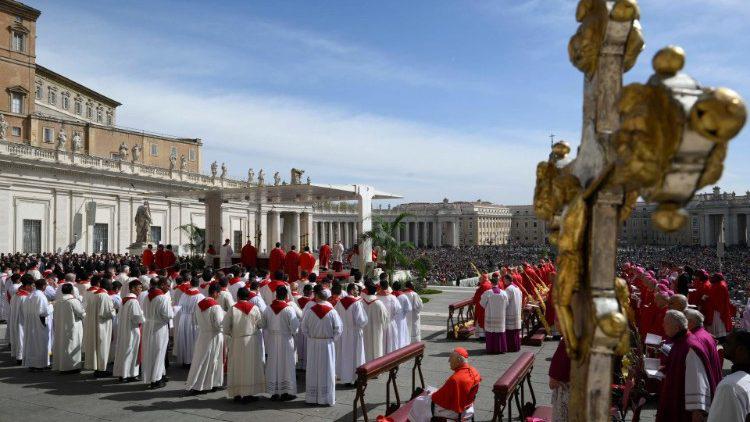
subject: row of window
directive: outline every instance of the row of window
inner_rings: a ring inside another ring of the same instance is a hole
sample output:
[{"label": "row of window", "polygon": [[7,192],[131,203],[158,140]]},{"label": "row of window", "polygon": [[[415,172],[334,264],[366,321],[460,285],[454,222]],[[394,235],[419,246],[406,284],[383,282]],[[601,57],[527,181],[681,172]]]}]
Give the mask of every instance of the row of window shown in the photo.
[{"label": "row of window", "polygon": [[[104,109],[100,104],[94,109],[93,103],[89,101],[85,105],[85,118],[89,120],[94,120],[98,123],[105,124],[105,113],[106,115],[106,125],[113,125],[113,115],[111,110],[104,111]],[[48,86],[47,103],[53,106],[57,106],[58,102],[57,87],[53,86]],[[74,99],[73,106],[73,111],[75,115],[81,116],[84,112],[83,98],[78,96]],[[61,108],[66,111],[70,109],[70,92],[66,91],[60,94]],[[38,82],[36,86],[36,91],[35,95],[37,100],[41,101],[43,98],[43,88],[42,84]]]},{"label": "row of window", "polygon": [[[158,143],[150,143],[150,155],[155,157],[158,156]],[[197,158],[195,149],[191,148],[188,152],[188,161],[196,161]],[[178,154],[177,147],[171,145],[170,150],[170,157],[178,158]]]}]

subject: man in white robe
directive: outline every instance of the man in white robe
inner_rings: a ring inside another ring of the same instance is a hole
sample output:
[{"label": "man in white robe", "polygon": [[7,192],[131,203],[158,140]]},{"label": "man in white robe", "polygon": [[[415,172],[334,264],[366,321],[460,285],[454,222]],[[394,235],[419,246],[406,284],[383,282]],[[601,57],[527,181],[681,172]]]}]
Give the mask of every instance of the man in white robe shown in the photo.
[{"label": "man in white robe", "polygon": [[44,293],[47,286],[46,280],[39,279],[34,282],[35,289],[23,304],[23,329],[24,333],[23,356],[23,365],[33,371],[47,369],[50,364],[49,355],[51,350],[50,345],[50,333],[49,329],[52,322],[50,305]]},{"label": "man in white robe", "polygon": [[[297,351],[297,369],[304,370],[306,369],[306,338],[303,332],[300,330],[295,337],[295,347]],[[302,295],[296,298],[297,307],[301,310],[303,315],[307,309],[315,304],[315,301],[313,295],[313,285],[307,283],[302,290],[303,291]]]},{"label": "man in white robe", "polygon": [[186,384],[186,390],[192,395],[215,391],[223,386],[224,367],[223,365],[224,349],[223,345],[224,341],[222,330],[222,324],[225,314],[217,300],[221,289],[218,284],[209,286],[209,296],[199,302],[194,312],[194,317],[197,322],[199,330],[194,348],[191,365]]},{"label": "man in white robe", "polygon": [[410,303],[411,311],[407,315],[407,321],[409,326],[410,340],[409,344],[416,343],[421,341],[421,311],[423,307],[423,303],[421,298],[418,293],[414,290],[414,286],[411,281],[407,281],[405,284],[406,289],[403,291],[403,295],[407,297]]},{"label": "man in white robe", "polygon": [[721,380],[717,386],[708,414],[708,422],[741,421],[745,421],[750,412],[750,333],[745,330],[736,330],[729,334],[724,345],[725,357],[733,363],[731,373]]},{"label": "man in white robe", "polygon": [[385,306],[390,317],[386,326],[384,339],[385,351],[386,354],[394,351],[400,348],[400,334],[398,324],[399,315],[402,314],[401,305],[398,299],[389,292],[389,286],[387,280],[381,280],[380,283],[378,293],[378,298]]},{"label": "man in white robe", "polygon": [[145,322],[142,335],[142,372],[143,382],[150,384],[151,389],[165,387],[167,380],[165,366],[165,359],[169,338],[169,322],[174,316],[169,297],[161,290],[169,287],[165,278],[159,280],[159,285],[150,289],[145,304]]},{"label": "man in white robe", "polygon": [[199,280],[195,279],[191,281],[191,287],[184,291],[177,306],[179,310],[176,315],[176,320],[174,330],[174,339],[173,352],[176,357],[176,362],[186,368],[191,364],[193,349],[197,339],[198,333],[198,323],[194,316],[194,313],[198,303],[205,298],[198,288]]},{"label": "man in white robe", "polygon": [[336,372],[341,382],[350,385],[356,381],[356,368],[365,363],[365,350],[363,333],[363,329],[368,323],[367,316],[362,302],[358,296],[358,287],[351,282],[347,287],[348,296],[340,299],[335,308],[339,315],[342,321],[343,327],[342,335],[339,339],[341,353],[336,358]]},{"label": "man in white robe", "polygon": [[18,277],[19,282],[16,293],[11,297],[9,319],[8,323],[9,339],[11,347],[11,357],[16,360],[16,365],[21,365],[23,357],[24,332],[23,327],[23,305],[28,298],[31,292],[34,288],[34,281],[31,276]]},{"label": "man in white robe", "polygon": [[230,243],[230,239],[226,239],[224,244],[220,248],[220,268],[229,268],[232,264],[232,257],[234,253],[233,249]]},{"label": "man in white robe", "polygon": [[510,274],[504,274],[505,287],[505,292],[508,298],[508,302],[506,306],[506,315],[505,319],[506,327],[506,343],[508,352],[516,352],[520,350],[521,342],[522,312],[523,300],[522,291],[514,284]]},{"label": "man in white robe", "polygon": [[243,287],[237,291],[238,302],[233,305],[225,316],[223,322],[223,330],[228,346],[227,396],[235,400],[247,403],[257,400],[256,394],[266,393],[266,385],[262,339],[260,328],[262,321],[262,314],[260,308],[249,301],[249,291]]},{"label": "man in white robe", "polygon": [[85,317],[83,323],[83,333],[82,346],[84,363],[88,359],[87,352],[90,348],[95,347],[91,344],[96,341],[92,336],[95,332],[94,326],[96,318],[97,312],[95,308],[95,300],[90,300],[91,297],[97,295],[95,294],[99,291],[101,278],[97,275],[94,275],[85,285],[89,286],[82,292],[81,298],[85,313]]},{"label": "man in white robe", "polygon": [[480,304],[485,312],[485,334],[486,352],[489,354],[506,353],[507,349],[507,342],[505,333],[506,329],[506,309],[508,302],[508,297],[506,293],[500,286],[500,282],[497,278],[493,278],[495,285],[490,289],[484,292],[480,299]]},{"label": "man in white robe", "polygon": [[130,274],[130,269],[128,265],[123,265],[120,272],[115,279],[115,281],[119,282],[122,288],[120,292],[121,298],[124,298],[130,293],[129,288],[129,283],[131,279]]},{"label": "man in white robe", "polygon": [[219,296],[217,300],[222,309],[226,314],[235,303],[235,299],[232,294],[228,289],[228,280],[226,277],[222,277],[218,283],[220,290]]},{"label": "man in white robe", "polygon": [[85,314],[82,303],[73,293],[77,289],[70,283],[63,283],[61,290],[62,296],[54,302],[54,333],[52,370],[64,373],[71,373],[80,372],[82,365],[81,354],[83,330],[83,321]]},{"label": "man in white robe", "polygon": [[73,287],[73,291],[71,294],[76,298],[82,303],[82,298],[77,287],[76,279],[76,275],[72,273],[69,273],[64,276],[63,282],[59,283],[56,289],[55,296],[55,300],[57,300],[63,296],[62,287],[66,284],[71,284]]},{"label": "man in white robe", "polygon": [[306,348],[306,390],[305,399],[307,403],[331,406],[335,404],[336,362],[335,340],[341,335],[343,328],[342,322],[337,312],[325,298],[321,286],[317,285],[314,289],[316,303],[306,311],[302,319],[301,328],[307,339]]},{"label": "man in white robe", "polygon": [[276,299],[263,311],[262,327],[267,352],[266,371],[267,393],[271,395],[271,401],[285,401],[292,400],[296,397],[297,389],[295,366],[294,336],[299,328],[300,322],[294,309],[287,305],[286,301],[288,292],[285,286],[279,285],[276,290]]},{"label": "man in white robe", "polygon": [[119,322],[117,335],[118,341],[115,353],[113,369],[113,376],[117,377],[120,382],[132,382],[136,381],[139,374],[140,366],[140,360],[141,332],[145,319],[138,298],[142,290],[142,285],[139,279],[135,279],[129,282],[128,289],[129,293],[122,299],[122,307],[118,316]]},{"label": "man in white robe", "polygon": [[372,283],[367,283],[366,288],[367,294],[362,297],[363,305],[369,323],[363,329],[366,363],[384,355],[385,353],[385,336],[391,317],[386,307],[376,294],[376,286]]},{"label": "man in white robe", "polygon": [[408,316],[411,314],[411,302],[407,296],[405,296],[401,290],[401,283],[397,281],[393,283],[393,296],[397,298],[401,307],[401,312],[396,317],[396,321],[399,334],[399,343],[398,348],[404,347],[410,344],[411,338],[409,330]]},{"label": "man in white robe", "polygon": [[227,290],[231,294],[233,301],[237,301],[237,293],[240,288],[245,287],[245,284],[242,276],[242,272],[239,266],[236,265],[231,268],[231,276],[228,280]]},{"label": "man in white robe", "polygon": [[8,327],[5,334],[5,340],[10,344],[11,333],[10,322],[10,315],[12,307],[11,302],[18,289],[21,285],[20,281],[21,275],[17,273],[7,275],[3,283],[4,287],[4,291],[2,300],[7,301],[7,311],[6,322],[8,323]]},{"label": "man in white robe", "polygon": [[85,363],[84,368],[88,370],[94,370],[94,377],[103,377],[111,375],[107,370],[110,353],[112,337],[112,325],[115,314],[115,309],[110,296],[105,288],[100,288],[94,293],[89,292],[87,300],[88,307],[85,313],[92,312],[94,316],[90,323],[84,327],[90,341],[84,345]]},{"label": "man in white robe", "polygon": [[[109,356],[109,362],[113,364],[118,340],[117,336],[119,329],[119,316],[122,306],[122,297],[120,293],[123,288],[122,284],[116,280],[109,283],[108,281],[106,286],[102,287],[106,289],[111,300],[115,311],[115,315],[112,320],[112,337]],[[126,286],[124,290],[129,290]]]}]

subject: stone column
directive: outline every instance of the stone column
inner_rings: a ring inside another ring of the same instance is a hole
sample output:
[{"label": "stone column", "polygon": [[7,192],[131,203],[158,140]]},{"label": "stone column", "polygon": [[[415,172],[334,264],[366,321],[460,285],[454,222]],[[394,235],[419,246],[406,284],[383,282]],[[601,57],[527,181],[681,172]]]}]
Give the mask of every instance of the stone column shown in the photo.
[{"label": "stone column", "polygon": [[421,246],[420,232],[420,225],[419,221],[415,221],[413,224],[414,230],[414,238],[413,242],[415,246],[417,248]]},{"label": "stone column", "polygon": [[438,219],[435,223],[435,241],[434,246],[440,248],[438,247],[442,247],[442,224]]},{"label": "stone column", "polygon": [[268,246],[269,244],[268,252],[275,247],[276,243],[281,241],[280,234],[281,236],[281,216],[280,212],[276,211],[269,211],[268,215],[269,221],[269,239]]},{"label": "stone column", "polygon": [[[372,198],[374,195],[374,190],[371,186],[356,185],[355,188],[358,199],[358,203],[357,205],[360,229],[362,233],[369,232],[372,228]],[[367,263],[372,262],[372,244],[371,239],[363,242],[359,245],[360,251],[360,262],[363,274],[366,274],[367,268]]]},{"label": "stone column", "polygon": [[300,235],[301,233],[301,218],[300,213],[295,211],[295,212],[290,213],[292,220],[290,241],[292,245],[296,245],[298,250],[302,250]]},{"label": "stone column", "polygon": [[359,241],[358,237],[359,237],[358,225],[355,221],[355,223],[352,223],[353,237],[353,243],[358,243]]},{"label": "stone column", "polygon": [[256,235],[255,240],[256,248],[258,248],[258,252],[264,254],[270,252],[268,238],[269,240],[268,231],[268,213],[259,206],[256,225]]},{"label": "stone column", "polygon": [[459,247],[460,245],[460,232],[459,221],[455,219],[452,223],[453,232],[452,235],[452,246],[455,247]]},{"label": "stone column", "polygon": [[15,222],[12,219],[12,204],[13,204],[10,185],[0,185],[0,204],[4,204],[0,208],[0,251],[8,252],[12,252],[16,250],[12,244],[13,234],[16,228]]},{"label": "stone column", "polygon": [[221,224],[222,220],[222,199],[219,193],[215,192],[207,192],[205,200],[205,216],[206,228],[205,232],[206,238],[206,246],[213,245],[217,251],[222,244],[222,228]]}]

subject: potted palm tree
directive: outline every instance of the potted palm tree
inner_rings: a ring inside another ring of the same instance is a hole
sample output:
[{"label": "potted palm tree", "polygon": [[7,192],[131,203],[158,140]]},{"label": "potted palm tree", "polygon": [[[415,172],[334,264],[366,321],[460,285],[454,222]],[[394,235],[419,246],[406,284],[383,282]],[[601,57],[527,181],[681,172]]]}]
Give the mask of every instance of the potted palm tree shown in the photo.
[{"label": "potted palm tree", "polygon": [[205,266],[205,262],[200,253],[203,249],[204,245],[204,236],[205,230],[200,228],[194,224],[190,223],[177,227],[176,230],[181,230],[189,242],[185,244],[190,254],[189,259],[190,269],[202,270]]},{"label": "potted palm tree", "polygon": [[404,242],[397,240],[396,232],[406,224],[402,221],[411,215],[407,213],[400,213],[393,221],[389,222],[384,220],[380,217],[374,216],[373,226],[371,230],[363,233],[361,236],[362,241],[371,240],[373,248],[378,248],[385,253],[385,260],[383,270],[387,273],[389,282],[392,282],[394,274],[398,266],[406,268],[410,267],[411,263],[405,250],[415,248],[411,242]]}]

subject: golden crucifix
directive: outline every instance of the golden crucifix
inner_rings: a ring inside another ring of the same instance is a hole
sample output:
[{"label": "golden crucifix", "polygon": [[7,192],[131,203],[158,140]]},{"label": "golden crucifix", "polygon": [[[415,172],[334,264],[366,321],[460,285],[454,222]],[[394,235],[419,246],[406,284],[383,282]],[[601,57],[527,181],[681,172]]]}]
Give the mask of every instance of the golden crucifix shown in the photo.
[{"label": "golden crucifix", "polygon": [[716,182],[721,176],[728,143],[743,127],[746,117],[745,105],[737,93],[725,88],[705,88],[681,71],[686,61],[682,48],[670,46],[658,51],[652,62],[655,73],[646,84],[633,84],[622,88],[622,74],[633,67],[644,45],[636,0],[579,0],[576,12],[579,27],[569,44],[569,55],[574,66],[584,73],[584,93],[582,139],[575,160],[566,161],[571,148],[562,140],[554,144],[548,160],[538,165],[534,202],[536,215],[549,222],[551,241],[557,245],[557,278],[554,284],[553,299],[559,326],[572,361],[569,415],[571,421],[610,421],[610,394],[613,356],[625,353],[630,347],[628,335],[628,291],[624,281],[615,277],[617,235],[622,222],[626,220],[639,197],[658,204],[652,216],[654,225],[664,231],[676,231],[688,221],[684,208],[698,189]]}]

